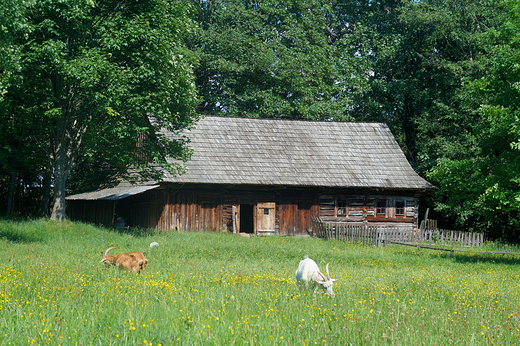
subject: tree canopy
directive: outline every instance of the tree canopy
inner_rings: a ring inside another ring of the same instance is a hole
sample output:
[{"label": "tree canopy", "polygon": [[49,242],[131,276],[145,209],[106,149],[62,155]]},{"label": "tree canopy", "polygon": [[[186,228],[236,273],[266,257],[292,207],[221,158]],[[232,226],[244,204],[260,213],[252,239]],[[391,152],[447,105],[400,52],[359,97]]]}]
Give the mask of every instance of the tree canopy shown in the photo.
[{"label": "tree canopy", "polygon": [[200,53],[200,64],[196,70],[198,89],[204,100],[198,110],[203,113],[320,120],[351,120],[347,110],[353,106],[352,96],[363,83],[358,74],[366,73],[362,57],[356,58],[346,53],[352,50],[350,39],[343,32],[337,6],[332,2],[324,0],[314,1],[285,1],[271,0],[265,1],[218,0],[214,1],[201,1],[197,19],[201,29],[191,42],[192,48]]},{"label": "tree canopy", "polygon": [[[65,193],[68,176],[78,160],[101,159],[123,177],[130,168],[137,169],[144,176],[153,176],[157,171],[150,161],[174,172],[177,168],[166,163],[165,156],[185,159],[188,152],[181,138],[177,141],[169,141],[159,132],[163,127],[175,132],[193,123],[195,116],[194,109],[197,99],[192,69],[195,62],[193,54],[185,47],[184,39],[195,27],[191,20],[192,5],[187,1],[149,0],[144,2],[135,0],[120,1],[66,0],[58,2],[50,0],[38,0],[24,3],[17,18],[18,24],[8,28],[12,37],[6,46],[16,53],[20,68],[9,76],[11,82],[2,84],[7,89],[3,123],[13,135],[5,140],[11,148],[22,138],[26,139],[19,147],[31,146],[30,152],[36,154],[30,159],[36,167],[51,169],[54,188],[54,200],[52,218],[61,219],[65,217]],[[135,147],[136,138],[141,138],[140,145]]]},{"label": "tree canopy", "polygon": [[520,14],[520,7],[515,1],[504,2],[509,14],[504,19],[503,24],[488,31],[482,36],[492,44],[487,56],[484,73],[478,78],[467,78],[464,88],[469,105],[475,112],[474,125],[470,129],[477,140],[471,153],[463,152],[457,157],[447,156],[439,159],[429,172],[429,177],[438,182],[440,188],[436,196],[436,209],[455,220],[461,226],[475,230],[485,229],[491,237],[517,242],[520,238],[520,116],[519,88],[520,78],[518,63],[520,59],[519,31],[520,27],[517,19]]}]

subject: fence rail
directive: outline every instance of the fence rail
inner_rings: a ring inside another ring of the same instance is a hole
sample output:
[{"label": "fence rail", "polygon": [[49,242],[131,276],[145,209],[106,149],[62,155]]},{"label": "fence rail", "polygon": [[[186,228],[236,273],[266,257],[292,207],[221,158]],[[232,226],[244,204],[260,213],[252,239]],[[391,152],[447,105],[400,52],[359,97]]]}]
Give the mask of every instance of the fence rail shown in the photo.
[{"label": "fence rail", "polygon": [[379,246],[385,243],[402,243],[422,245],[451,246],[476,247],[482,246],[484,238],[482,233],[477,233],[438,229],[430,229],[431,224],[418,230],[412,227],[388,226],[358,225],[354,225],[342,222],[335,222],[323,221],[317,218],[312,219],[315,232],[317,237],[327,239],[334,239],[342,241],[347,241],[360,242],[367,245],[375,245]]}]

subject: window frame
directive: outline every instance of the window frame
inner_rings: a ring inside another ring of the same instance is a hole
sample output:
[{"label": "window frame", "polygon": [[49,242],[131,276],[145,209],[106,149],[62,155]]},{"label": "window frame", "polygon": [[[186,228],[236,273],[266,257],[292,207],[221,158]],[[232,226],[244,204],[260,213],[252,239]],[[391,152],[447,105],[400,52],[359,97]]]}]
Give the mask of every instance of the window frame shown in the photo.
[{"label": "window frame", "polygon": [[348,198],[341,196],[330,196],[325,197],[321,196],[319,200],[320,213],[320,217],[323,217],[322,210],[327,209],[331,211],[324,217],[339,219],[343,219],[348,217],[349,213],[349,202]]},{"label": "window frame", "polygon": [[[348,199],[336,198],[336,217],[342,217],[340,218],[347,217],[348,213]],[[340,208],[343,211],[340,215]],[[340,207],[340,203],[341,201],[341,205]]]},{"label": "window frame", "polygon": [[[406,200],[395,200],[394,206],[394,213],[396,218],[405,218],[406,216]],[[402,202],[402,207],[398,206],[398,204],[401,204]],[[402,213],[398,213],[399,210],[402,210]]]},{"label": "window frame", "polygon": [[[375,213],[376,217],[387,217],[388,205],[388,200],[386,199],[377,199],[375,205],[376,208]],[[380,204],[380,203],[384,204],[382,207]],[[382,208],[383,212],[379,212]]]}]

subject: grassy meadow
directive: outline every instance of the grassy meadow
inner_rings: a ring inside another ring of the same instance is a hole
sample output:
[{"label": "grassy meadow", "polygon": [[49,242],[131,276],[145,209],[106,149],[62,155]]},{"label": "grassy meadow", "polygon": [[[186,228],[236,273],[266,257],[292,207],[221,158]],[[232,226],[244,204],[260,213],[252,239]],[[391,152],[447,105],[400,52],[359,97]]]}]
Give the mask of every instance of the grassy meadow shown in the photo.
[{"label": "grassy meadow", "polygon": [[[520,257],[482,254],[454,254],[394,245],[381,248],[309,238],[283,237],[258,237],[246,238],[229,234],[140,231],[133,235],[79,223],[65,222],[0,220],[0,345],[339,345],[518,345],[520,338]],[[299,262],[306,254],[315,260],[323,271],[328,261],[331,276],[339,280],[334,284],[335,299],[321,292],[300,291],[295,284],[294,274]],[[149,260],[148,269],[139,275],[104,267],[100,262],[104,249],[117,246],[111,253],[142,251]],[[150,249],[149,244],[156,240],[161,246]]]}]

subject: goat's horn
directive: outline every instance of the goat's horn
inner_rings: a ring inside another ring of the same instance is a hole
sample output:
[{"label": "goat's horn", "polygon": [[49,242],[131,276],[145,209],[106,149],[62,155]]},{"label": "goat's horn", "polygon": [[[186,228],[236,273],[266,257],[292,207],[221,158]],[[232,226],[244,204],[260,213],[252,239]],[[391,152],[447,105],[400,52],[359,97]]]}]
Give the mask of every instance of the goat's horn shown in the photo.
[{"label": "goat's horn", "polygon": [[329,263],[327,263],[326,266],[327,277],[330,279],[329,269],[328,266],[329,268]]},{"label": "goat's horn", "polygon": [[109,250],[117,248],[115,247],[111,247],[107,249],[104,254],[104,257],[108,254]]}]

